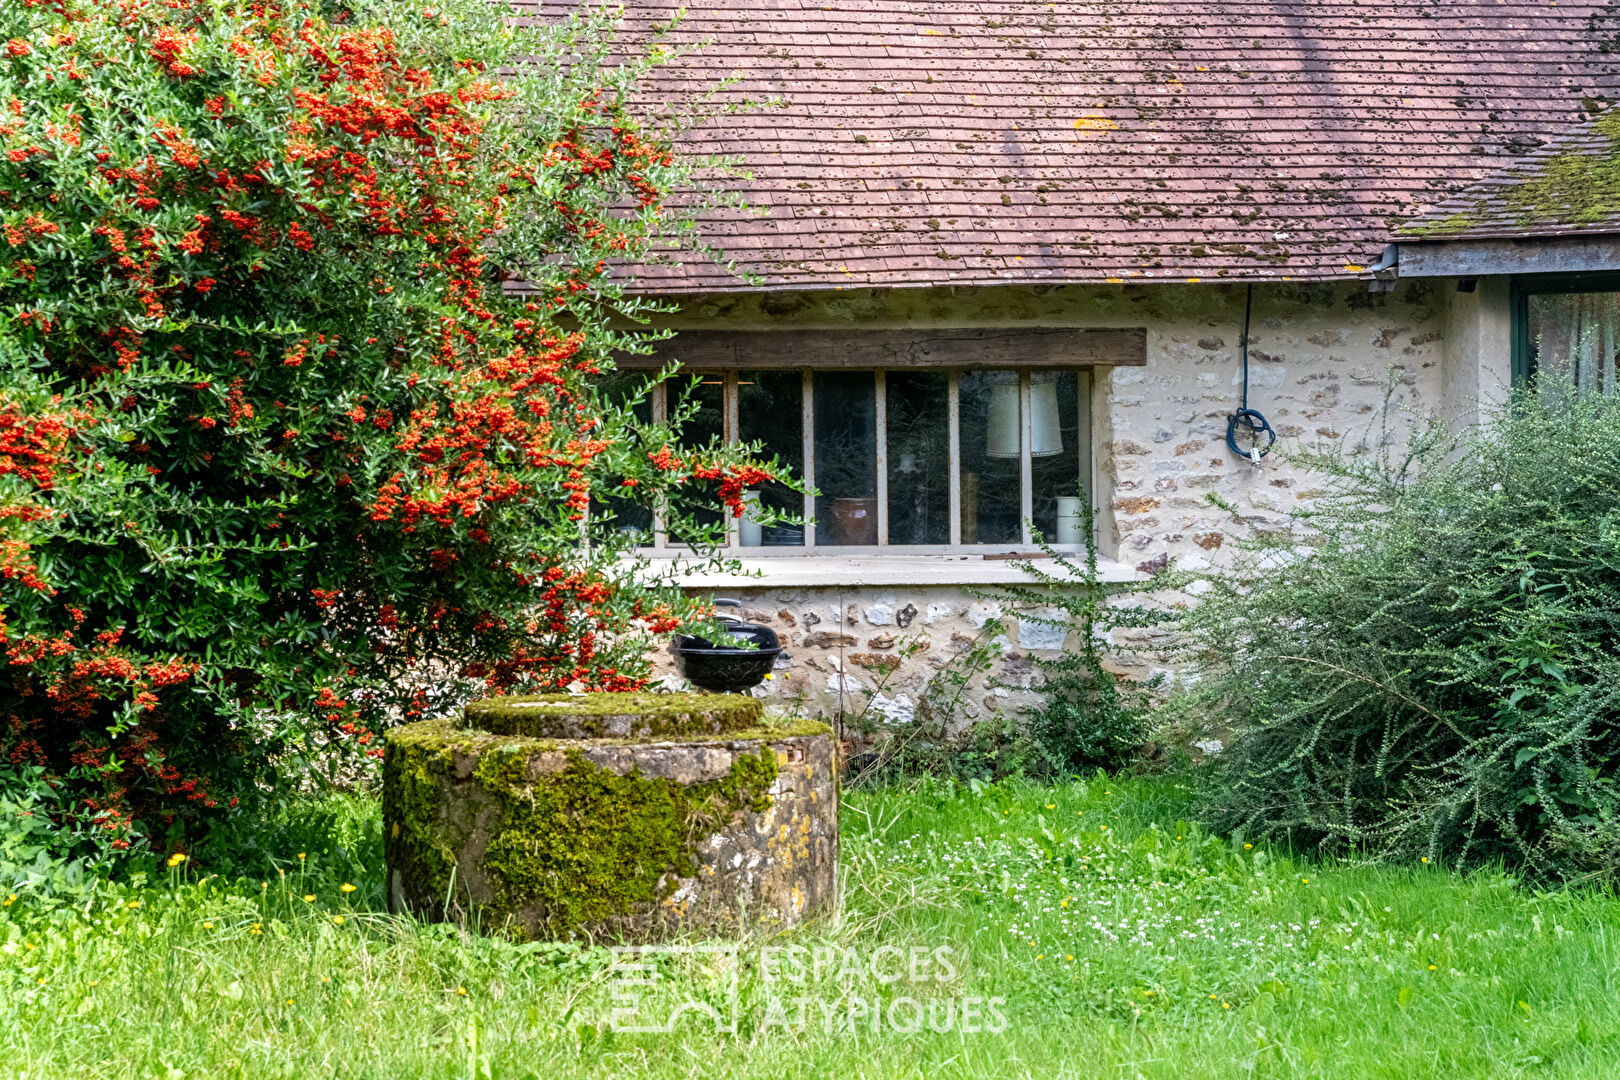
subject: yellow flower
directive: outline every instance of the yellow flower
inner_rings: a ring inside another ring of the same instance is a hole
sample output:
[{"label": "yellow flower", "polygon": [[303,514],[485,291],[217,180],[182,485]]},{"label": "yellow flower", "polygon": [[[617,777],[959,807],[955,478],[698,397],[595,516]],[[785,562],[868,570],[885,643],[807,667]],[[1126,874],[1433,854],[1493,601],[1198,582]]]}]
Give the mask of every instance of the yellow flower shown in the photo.
[{"label": "yellow flower", "polygon": [[338,915],[333,917],[333,921],[335,925],[342,925],[344,922],[344,916]]},{"label": "yellow flower", "polygon": [[1307,878],[1302,878],[1301,880],[1302,884],[1307,884],[1309,883],[1309,879]]},{"label": "yellow flower", "polygon": [[341,891],[345,893],[351,893],[357,889],[357,887],[349,883],[345,883],[340,886]]},{"label": "yellow flower", "polygon": [[463,987],[458,987],[455,992],[458,996],[468,996],[468,991]]},{"label": "yellow flower", "polygon": [[1072,962],[1074,958],[1072,954],[1067,954],[1064,959],[1069,962]]},{"label": "yellow flower", "polygon": [[1067,907],[1070,901],[1068,899],[1064,899],[1061,903],[1060,907]]},{"label": "yellow flower", "polygon": [[316,900],[316,896],[313,894],[306,894],[301,898],[307,903],[312,902]]},{"label": "yellow flower", "polygon": [[1432,971],[1437,970],[1437,965],[1430,964],[1428,970]]},{"label": "yellow flower", "polygon": [[1044,954],[1038,954],[1035,959],[1037,960],[1041,960],[1044,958]]},{"label": "yellow flower", "polygon": [[1253,846],[1252,843],[1245,843],[1243,846],[1245,850],[1251,850]]},{"label": "yellow flower", "polygon": [[1431,860],[1426,856],[1421,858],[1421,862],[1426,864]]},{"label": "yellow flower", "polygon": [[305,853],[300,852],[296,855],[300,860],[304,860],[306,857]]},{"label": "yellow flower", "polygon": [[136,900],[128,901],[127,908],[134,909],[139,907],[142,901]]},{"label": "yellow flower", "polygon": [[1230,1003],[1222,1002],[1223,1009],[1230,1009],[1231,1007]]},{"label": "yellow flower", "polygon": [[202,925],[205,930],[210,930],[214,928],[214,924],[210,921],[205,921]]},{"label": "yellow flower", "polygon": [[16,894],[10,894],[0,907],[8,907],[17,901],[18,897]]},{"label": "yellow flower", "polygon": [[262,934],[262,927],[260,923],[253,923],[250,929],[250,934],[257,935]]},{"label": "yellow flower", "polygon": [[177,866],[188,861],[189,856],[182,852],[175,852],[169,858],[168,862],[170,866]]},{"label": "yellow flower", "polygon": [[1055,804],[1046,804],[1045,809],[1055,809]]}]

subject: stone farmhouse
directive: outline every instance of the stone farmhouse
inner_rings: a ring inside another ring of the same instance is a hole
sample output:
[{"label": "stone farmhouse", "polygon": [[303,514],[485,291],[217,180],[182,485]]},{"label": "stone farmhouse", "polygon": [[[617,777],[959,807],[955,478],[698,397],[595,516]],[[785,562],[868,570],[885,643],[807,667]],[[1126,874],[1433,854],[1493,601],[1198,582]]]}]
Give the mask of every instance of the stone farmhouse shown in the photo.
[{"label": "stone farmhouse", "polygon": [[[653,92],[678,99],[734,74],[717,100],[765,102],[692,131],[689,151],[741,156],[752,213],[715,213],[704,234],[753,276],[749,281],[699,261],[643,270],[640,288],[679,303],[659,355],[700,376],[698,434],[761,441],[819,488],[816,498],[764,489],[758,498],[811,519],[804,529],[738,523],[730,541],[746,572],[691,579],[691,587],[738,599],[785,638],[790,655],[767,692],[823,713],[876,712],[905,722],[929,678],[998,612],[967,590],[1023,578],[1006,556],[1033,551],[1031,529],[1074,551],[1093,527],[1110,576],[1216,563],[1245,530],[1284,530],[1317,492],[1287,451],[1333,447],[1374,454],[1433,416],[1464,425],[1541,366],[1565,366],[1590,390],[1614,391],[1620,318],[1620,111],[1620,2],[1498,0],[1059,0],[836,0],[695,0],[670,40],[708,44],[662,70]],[[1006,612],[999,675],[1012,682],[1064,635]],[[633,38],[674,14],[675,4],[629,0],[624,23]],[[1270,433],[1228,425],[1246,393]],[[677,548],[649,519],[637,522],[656,560]],[[996,691],[972,706],[997,711]]]}]

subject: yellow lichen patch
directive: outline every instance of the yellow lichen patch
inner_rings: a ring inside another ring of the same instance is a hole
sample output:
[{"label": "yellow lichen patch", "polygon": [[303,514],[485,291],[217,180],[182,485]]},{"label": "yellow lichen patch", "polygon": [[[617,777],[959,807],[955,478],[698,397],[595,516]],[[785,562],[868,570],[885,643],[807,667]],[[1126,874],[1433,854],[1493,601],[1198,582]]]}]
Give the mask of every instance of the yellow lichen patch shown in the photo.
[{"label": "yellow lichen patch", "polygon": [[1101,114],[1094,113],[1083,116],[1074,121],[1074,127],[1079,130],[1102,131],[1111,131],[1120,129],[1118,123],[1112,119]]}]

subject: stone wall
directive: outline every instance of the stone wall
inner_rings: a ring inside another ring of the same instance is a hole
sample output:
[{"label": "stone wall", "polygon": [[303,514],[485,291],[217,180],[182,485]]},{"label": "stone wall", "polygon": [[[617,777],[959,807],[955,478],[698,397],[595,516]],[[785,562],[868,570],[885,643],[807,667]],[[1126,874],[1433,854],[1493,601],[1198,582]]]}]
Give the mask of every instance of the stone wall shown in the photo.
[{"label": "stone wall", "polygon": [[[1205,569],[1231,556],[1230,539],[1257,530],[1286,531],[1295,527],[1290,512],[1307,506],[1322,488],[1297,454],[1339,448],[1355,456],[1397,450],[1418,423],[1451,412],[1470,414],[1476,404],[1457,395],[1458,377],[1444,378],[1448,329],[1459,325],[1453,282],[1400,281],[1392,293],[1371,293],[1363,282],[1255,286],[1249,341],[1249,405],[1265,414],[1280,437],[1276,452],[1256,465],[1225,446],[1226,418],[1240,403],[1244,286],[1226,284],[974,289],[844,290],[813,294],[739,294],[687,301],[669,326],[813,332],[818,329],[1014,326],[1144,326],[1149,334],[1146,366],[1096,370],[1093,394],[1094,475],[1102,551],[1126,567],[1153,568],[1173,559],[1182,569]],[[742,595],[753,615],[782,634],[792,657],[761,692],[819,715],[858,712],[870,703],[893,719],[904,718],[944,663],[980,639],[988,605],[957,586],[931,585],[923,568],[914,588],[863,588],[858,579],[842,589],[724,589],[724,595]],[[1001,681],[1029,683],[1029,658],[1062,647],[1052,632],[1011,614],[995,666]],[[971,694],[969,719],[1027,704],[1027,696],[979,687]],[[1470,356],[1468,383],[1481,384],[1480,371],[1506,369],[1507,357]],[[1145,676],[1154,662],[1146,641],[1127,668]],[[1212,504],[1212,493],[1235,511]]]}]

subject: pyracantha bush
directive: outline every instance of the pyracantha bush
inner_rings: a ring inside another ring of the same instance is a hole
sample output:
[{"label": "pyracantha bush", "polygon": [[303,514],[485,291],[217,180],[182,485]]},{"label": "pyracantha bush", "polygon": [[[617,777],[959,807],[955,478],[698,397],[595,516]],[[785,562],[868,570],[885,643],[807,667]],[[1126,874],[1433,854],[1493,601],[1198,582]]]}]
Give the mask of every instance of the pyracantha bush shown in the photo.
[{"label": "pyracantha bush", "polygon": [[[694,170],[636,122],[628,103],[638,67],[615,53],[599,19],[582,16],[539,29],[508,26],[485,0],[238,3],[227,0],[16,0],[0,9],[0,752],[15,769],[40,769],[62,798],[61,836],[99,836],[102,849],[185,843],[219,814],[274,785],[312,745],[378,755],[376,730],[476,692],[641,686],[647,635],[668,632],[699,614],[675,592],[643,585],[622,534],[586,511],[605,496],[689,506],[698,487],[742,510],[741,492],[770,473],[737,449],[685,450],[595,386],[645,305],[623,296],[610,267],[639,259],[705,203]],[[680,215],[663,209],[671,191],[684,191]]]}]

